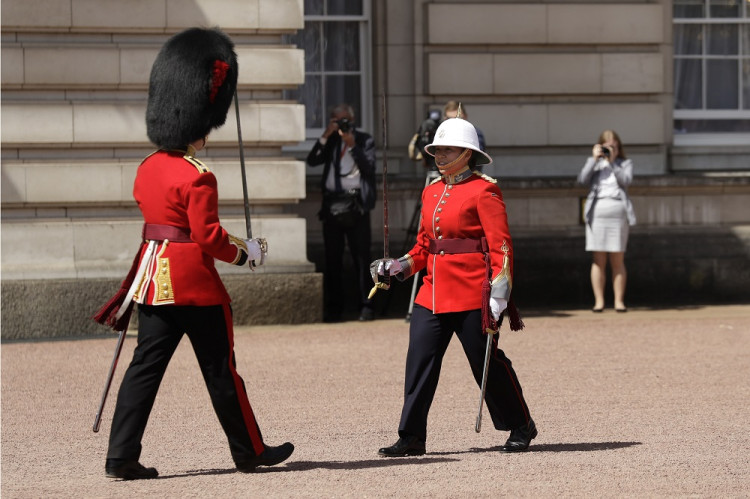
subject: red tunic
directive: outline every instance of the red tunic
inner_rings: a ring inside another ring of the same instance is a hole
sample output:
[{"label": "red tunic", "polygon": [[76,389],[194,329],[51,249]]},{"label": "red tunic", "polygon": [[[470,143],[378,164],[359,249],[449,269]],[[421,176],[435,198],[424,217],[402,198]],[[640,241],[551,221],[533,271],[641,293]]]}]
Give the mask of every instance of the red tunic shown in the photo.
[{"label": "red tunic", "polygon": [[453,312],[480,309],[482,282],[488,275],[483,253],[432,254],[428,251],[430,240],[459,238],[472,239],[486,238],[489,248],[492,276],[493,296],[509,298],[512,281],[512,243],[508,226],[506,210],[501,191],[493,178],[476,173],[457,184],[448,184],[442,177],[425,188],[422,194],[422,217],[416,244],[407,254],[411,268],[404,273],[407,277],[426,267],[427,271],[415,302],[437,313]]},{"label": "red tunic", "polygon": [[[245,243],[230,234],[221,226],[218,215],[218,195],[216,178],[201,162],[181,151],[166,151],[160,150],[147,157],[138,168],[133,194],[147,224],[160,224],[183,228],[189,231],[192,242],[160,242],[155,246],[154,255],[134,297],[135,302],[156,305],[170,304],[203,306],[225,304],[231,301],[214,265],[214,258],[231,263],[237,263],[243,255],[239,247]],[[145,243],[141,249],[140,258],[142,263],[148,247]]]}]

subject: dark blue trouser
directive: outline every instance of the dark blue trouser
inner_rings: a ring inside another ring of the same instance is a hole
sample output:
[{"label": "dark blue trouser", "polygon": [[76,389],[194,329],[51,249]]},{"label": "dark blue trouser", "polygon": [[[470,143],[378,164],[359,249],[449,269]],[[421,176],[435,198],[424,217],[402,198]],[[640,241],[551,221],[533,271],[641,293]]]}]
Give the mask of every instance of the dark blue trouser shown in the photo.
[{"label": "dark blue trouser", "polygon": [[[454,332],[459,338],[477,384],[481,386],[487,337],[481,331],[481,313],[480,309],[454,313],[434,314],[428,309],[415,304],[410,323],[409,344],[406,362],[404,401],[399,429],[399,436],[413,435],[425,440],[428,414],[437,387],[443,358]],[[528,423],[530,419],[529,410],[523,397],[521,386],[509,360],[502,350],[498,349],[490,360],[485,401],[496,430],[508,430],[520,427]]]}]

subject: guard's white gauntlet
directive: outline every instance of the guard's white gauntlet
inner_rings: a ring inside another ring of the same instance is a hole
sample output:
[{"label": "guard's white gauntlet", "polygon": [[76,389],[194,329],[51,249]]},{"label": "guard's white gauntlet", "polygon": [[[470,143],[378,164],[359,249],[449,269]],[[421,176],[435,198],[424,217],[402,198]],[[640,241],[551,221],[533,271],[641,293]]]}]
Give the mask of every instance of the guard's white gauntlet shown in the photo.
[{"label": "guard's white gauntlet", "polygon": [[248,262],[251,269],[264,264],[266,255],[268,254],[268,246],[265,238],[254,238],[252,239],[246,239],[245,241],[248,251]]},{"label": "guard's white gauntlet", "polygon": [[399,260],[395,259],[385,260],[381,259],[378,265],[378,269],[377,273],[380,275],[386,275],[387,271],[389,276],[394,276],[404,271]]},{"label": "guard's white gauntlet", "polygon": [[507,308],[507,300],[500,298],[490,297],[490,305],[492,316],[495,321],[498,321],[502,312]]}]

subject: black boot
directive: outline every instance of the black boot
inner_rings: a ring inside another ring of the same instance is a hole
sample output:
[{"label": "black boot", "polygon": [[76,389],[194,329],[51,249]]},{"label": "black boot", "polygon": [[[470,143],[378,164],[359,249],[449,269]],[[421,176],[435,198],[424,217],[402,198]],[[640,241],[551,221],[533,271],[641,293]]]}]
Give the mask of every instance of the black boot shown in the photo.
[{"label": "black boot", "polygon": [[532,439],[536,437],[538,433],[537,429],[533,420],[529,420],[528,424],[512,430],[508,439],[505,444],[500,450],[503,452],[517,452],[526,451],[528,448]]},{"label": "black boot", "polygon": [[116,461],[108,459],[105,465],[105,472],[107,477],[112,478],[116,478],[125,480],[148,479],[158,478],[158,471],[154,468],[146,468],[137,461],[126,461],[118,463]]},{"label": "black boot", "polygon": [[287,442],[279,446],[274,447],[270,446],[266,446],[264,451],[259,455],[254,457],[247,461],[236,463],[237,470],[247,473],[253,472],[257,466],[272,466],[281,463],[290,457],[294,450],[293,444]]},{"label": "black boot", "polygon": [[394,444],[392,446],[379,449],[379,455],[386,457],[402,457],[412,455],[424,455],[426,452],[425,442],[417,437],[413,436],[402,437]]}]

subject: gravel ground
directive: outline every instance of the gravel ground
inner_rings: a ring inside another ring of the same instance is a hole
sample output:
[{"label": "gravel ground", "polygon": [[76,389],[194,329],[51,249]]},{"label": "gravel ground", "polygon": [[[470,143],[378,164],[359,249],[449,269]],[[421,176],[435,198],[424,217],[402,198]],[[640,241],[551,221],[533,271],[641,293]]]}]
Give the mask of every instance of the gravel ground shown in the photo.
[{"label": "gravel ground", "polygon": [[1,493],[3,498],[74,497],[485,497],[748,497],[750,488],[750,428],[747,409],[750,396],[750,306],[721,306],[669,309],[632,309],[626,314],[593,314],[587,310],[534,311],[525,313],[526,330],[502,335],[501,346],[514,363],[540,434],[527,453],[506,455],[498,452],[508,433],[494,431],[486,413],[481,434],[473,431],[479,394],[457,339],[450,344],[430,418],[426,456],[388,460],[377,456],[377,448],[394,443],[400,412],[408,326],[402,319],[295,326],[260,326],[236,330],[237,362],[266,441],[273,446],[291,440],[297,449],[287,463],[251,474],[236,473],[188,341],[182,342],[166,374],[144,438],[141,462],[160,470],[159,480],[122,482],[104,477],[104,460],[116,392],[136,340],[128,335],[99,433],[92,433],[92,424],[116,341],[115,337],[2,343],[2,446]]}]

